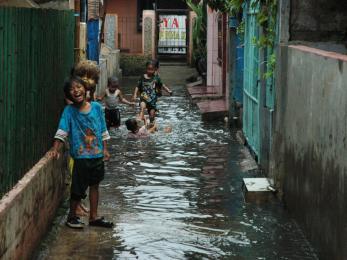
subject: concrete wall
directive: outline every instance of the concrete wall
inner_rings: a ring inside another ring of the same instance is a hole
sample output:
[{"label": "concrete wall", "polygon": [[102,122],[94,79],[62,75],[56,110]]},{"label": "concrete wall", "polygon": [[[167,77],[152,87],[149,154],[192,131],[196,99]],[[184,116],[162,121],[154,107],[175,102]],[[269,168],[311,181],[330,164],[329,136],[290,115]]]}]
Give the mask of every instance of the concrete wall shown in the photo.
[{"label": "concrete wall", "polygon": [[279,84],[276,89],[276,100],[273,150],[274,160],[272,172],[277,183],[281,183],[284,199],[289,209],[304,228],[305,232],[318,252],[321,259],[347,259],[347,162],[346,158],[347,150],[347,56],[302,46],[281,46]]},{"label": "concrete wall", "polygon": [[7,195],[4,196],[0,202],[0,259],[29,259],[33,252],[39,244],[42,237],[46,232],[49,227],[61,200],[64,194],[65,186],[65,176],[66,162],[64,158],[57,160],[42,158],[39,163],[32,168]]},{"label": "concrete wall", "polygon": [[96,94],[97,96],[101,96],[106,93],[105,92],[108,82],[108,78],[115,76],[121,79],[122,75],[122,72],[120,68],[120,51],[118,50],[114,50],[109,48],[105,45],[103,43],[101,50],[101,55],[99,60],[100,74],[100,79],[96,89]]},{"label": "concrete wall", "polygon": [[334,41],[345,42],[347,39],[347,1],[333,0],[328,1],[324,0],[291,0],[290,34],[292,40],[317,41]]}]

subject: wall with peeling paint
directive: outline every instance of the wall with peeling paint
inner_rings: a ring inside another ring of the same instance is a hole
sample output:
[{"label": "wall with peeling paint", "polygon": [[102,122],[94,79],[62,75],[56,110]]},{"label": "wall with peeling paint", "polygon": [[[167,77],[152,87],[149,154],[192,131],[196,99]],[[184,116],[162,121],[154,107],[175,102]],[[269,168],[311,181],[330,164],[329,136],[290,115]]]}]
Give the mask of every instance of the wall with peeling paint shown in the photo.
[{"label": "wall with peeling paint", "polygon": [[0,259],[30,259],[34,251],[47,231],[55,215],[56,210],[58,207],[66,189],[65,176],[67,165],[65,156],[61,156],[60,160],[54,160],[43,157],[18,183],[15,187],[0,200]]},{"label": "wall with peeling paint", "polygon": [[317,250],[321,259],[347,259],[347,162],[346,158],[347,150],[347,56],[303,46],[282,46],[279,53],[280,69],[276,98],[275,118],[272,167],[271,171],[283,191],[283,197],[289,209],[300,223],[314,246]]}]

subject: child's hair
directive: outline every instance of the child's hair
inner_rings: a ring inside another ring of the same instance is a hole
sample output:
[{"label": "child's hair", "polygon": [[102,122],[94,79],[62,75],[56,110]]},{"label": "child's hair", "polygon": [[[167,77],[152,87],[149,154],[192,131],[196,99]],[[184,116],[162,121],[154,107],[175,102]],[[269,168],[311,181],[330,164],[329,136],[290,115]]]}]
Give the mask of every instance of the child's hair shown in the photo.
[{"label": "child's hair", "polygon": [[155,68],[157,68],[156,65],[156,61],[154,60],[150,60],[146,62],[146,68],[151,65]]},{"label": "child's hair", "polygon": [[152,61],[154,65],[155,69],[159,69],[160,66],[159,61],[158,59],[156,59],[152,60]]},{"label": "child's hair", "polygon": [[138,127],[136,119],[130,118],[132,119],[127,119],[125,122],[125,124],[128,130],[132,132],[133,133],[135,133],[138,128]]},{"label": "child's hair", "polygon": [[71,100],[72,99],[71,96],[70,91],[74,82],[78,83],[79,84],[83,85],[84,88],[86,88],[86,84],[81,78],[76,76],[73,76],[71,77],[65,81],[64,86],[64,93],[67,98]]},{"label": "child's hair", "polygon": [[87,60],[83,60],[76,64],[72,71],[71,72],[72,76],[77,76],[81,78],[85,77],[93,79],[97,84],[99,80],[100,69],[95,61]]},{"label": "child's hair", "polygon": [[114,85],[117,86],[119,85],[119,82],[118,78],[113,76],[114,77],[109,77],[108,80],[108,86]]}]

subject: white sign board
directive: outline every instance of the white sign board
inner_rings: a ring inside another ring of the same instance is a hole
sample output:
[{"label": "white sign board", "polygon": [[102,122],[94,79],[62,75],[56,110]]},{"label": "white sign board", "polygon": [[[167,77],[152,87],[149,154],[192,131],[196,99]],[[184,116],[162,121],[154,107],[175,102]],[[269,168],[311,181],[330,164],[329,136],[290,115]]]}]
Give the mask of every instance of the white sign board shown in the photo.
[{"label": "white sign board", "polygon": [[186,54],[187,51],[186,46],[186,42],[187,36],[186,27],[187,15],[159,15],[160,23],[159,29],[158,52],[160,54]]}]

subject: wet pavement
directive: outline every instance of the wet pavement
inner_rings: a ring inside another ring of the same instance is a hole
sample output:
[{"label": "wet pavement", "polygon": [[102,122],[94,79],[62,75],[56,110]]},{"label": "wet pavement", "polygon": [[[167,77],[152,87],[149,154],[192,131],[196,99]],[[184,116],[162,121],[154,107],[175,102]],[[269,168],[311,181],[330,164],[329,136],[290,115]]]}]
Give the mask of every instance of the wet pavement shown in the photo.
[{"label": "wet pavement", "polygon": [[[87,227],[81,231],[72,230],[64,226],[67,207],[65,203],[59,211],[53,227],[43,244],[36,258],[41,259],[301,259],[317,259],[313,250],[294,221],[290,217],[279,201],[275,200],[259,205],[244,202],[242,191],[242,178],[260,176],[257,170],[248,171],[243,165],[249,160],[244,148],[236,140],[235,134],[223,122],[203,123],[197,108],[190,103],[184,84],[184,79],[192,73],[191,69],[183,67],[163,67],[161,72],[163,80],[174,89],[174,97],[161,97],[159,104],[160,113],[158,120],[160,127],[159,131],[146,140],[128,140],[124,124],[117,130],[111,130],[112,139],[109,144],[112,157],[106,166],[106,175],[100,189],[101,193],[100,214],[116,223],[114,229],[109,230]],[[131,93],[136,83],[136,78],[123,79],[123,92],[127,94]],[[134,108],[124,107],[122,114],[123,121],[135,113]],[[163,132],[164,126],[172,126],[173,131],[168,134]]]}]

